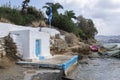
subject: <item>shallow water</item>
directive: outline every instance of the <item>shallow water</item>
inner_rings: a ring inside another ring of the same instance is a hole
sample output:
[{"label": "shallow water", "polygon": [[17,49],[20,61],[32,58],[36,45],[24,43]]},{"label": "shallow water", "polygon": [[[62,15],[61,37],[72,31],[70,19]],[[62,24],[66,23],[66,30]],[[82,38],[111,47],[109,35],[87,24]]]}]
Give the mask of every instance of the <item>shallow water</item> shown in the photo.
[{"label": "shallow water", "polygon": [[120,61],[119,59],[109,58],[94,58],[96,59],[91,59],[89,60],[89,64],[78,64],[77,70],[76,68],[72,75],[72,78],[75,80],[120,80]]},{"label": "shallow water", "polygon": [[106,44],[117,45],[119,47],[120,47],[120,43],[104,43],[102,44]]}]

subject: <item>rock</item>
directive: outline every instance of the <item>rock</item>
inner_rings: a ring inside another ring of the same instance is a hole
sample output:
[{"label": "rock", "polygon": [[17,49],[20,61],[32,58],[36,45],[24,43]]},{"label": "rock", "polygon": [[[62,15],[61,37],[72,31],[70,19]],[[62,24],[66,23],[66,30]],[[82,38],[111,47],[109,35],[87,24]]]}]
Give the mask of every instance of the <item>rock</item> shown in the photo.
[{"label": "rock", "polygon": [[66,43],[70,46],[73,46],[78,44],[79,40],[73,33],[69,33],[65,35],[65,39]]},{"label": "rock", "polygon": [[56,53],[59,54],[60,52],[60,54],[66,51],[68,46],[66,42],[64,40],[60,39],[54,39],[54,42],[51,46],[51,50],[52,54],[54,51],[55,55]]},{"label": "rock", "polygon": [[30,26],[37,27],[46,27],[47,26],[45,22],[46,21],[33,21],[31,25],[30,23]]},{"label": "rock", "polygon": [[22,60],[21,57],[20,57],[16,55],[17,51],[17,47],[13,40],[10,36],[9,34],[8,36],[4,37],[5,43],[5,50],[6,54],[10,59],[14,60],[18,60],[18,59]]},{"label": "rock", "polygon": [[0,22],[11,23],[8,19],[4,18],[0,18]]},{"label": "rock", "polygon": [[37,72],[34,70],[29,70],[25,73],[34,74]]},{"label": "rock", "polygon": [[35,27],[39,27],[40,23],[39,21],[33,21],[31,25],[31,26]]},{"label": "rock", "polygon": [[78,63],[81,64],[89,64],[89,58],[86,56],[82,57],[84,58],[78,60]]},{"label": "rock", "polygon": [[60,35],[58,34],[56,34],[55,37],[55,39],[60,39]]},{"label": "rock", "polygon": [[68,33],[68,32],[61,30],[60,29],[60,34],[63,35],[69,34]]},{"label": "rock", "polygon": [[79,50],[81,46],[77,45],[76,46],[70,47],[69,50],[70,50],[74,53],[80,53]]},{"label": "rock", "polygon": [[6,56],[5,46],[4,43],[5,45],[4,39],[5,38],[0,38],[0,57],[2,57]]},{"label": "rock", "polygon": [[76,52],[78,54],[81,59],[83,56],[88,56],[92,54],[91,49],[90,51],[89,45],[84,43],[80,42],[80,44],[75,46],[70,47],[67,49],[73,53],[71,54],[75,54],[76,56]]},{"label": "rock", "polygon": [[57,54],[55,53],[59,53],[62,54],[60,53],[68,54],[66,53],[74,55],[78,54],[79,56],[82,55],[87,55],[91,54],[91,52],[89,47],[90,46],[82,42],[79,42],[79,38],[78,38],[72,33],[68,33],[64,31],[60,31],[60,34],[63,35],[64,35],[64,39],[62,39],[61,40],[60,35],[55,35],[55,37],[52,37],[51,40],[51,51],[52,55],[53,53]]},{"label": "rock", "polygon": [[94,52],[88,57],[93,58],[100,58],[100,54],[99,56],[98,52]]},{"label": "rock", "polygon": [[46,27],[47,26],[45,22],[46,21],[40,21],[40,22],[39,26],[42,27]]},{"label": "rock", "polygon": [[86,43],[80,42],[78,42],[78,45],[84,45]]},{"label": "rock", "polygon": [[88,44],[83,44],[85,45],[79,45],[81,46],[79,50],[83,55],[87,55],[91,54],[91,51]]}]

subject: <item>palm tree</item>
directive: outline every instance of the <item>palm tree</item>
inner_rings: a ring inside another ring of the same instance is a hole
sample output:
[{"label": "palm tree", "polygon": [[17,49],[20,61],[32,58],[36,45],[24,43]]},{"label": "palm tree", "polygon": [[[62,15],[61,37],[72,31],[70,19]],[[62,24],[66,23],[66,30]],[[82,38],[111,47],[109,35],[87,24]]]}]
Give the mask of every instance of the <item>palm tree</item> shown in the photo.
[{"label": "palm tree", "polygon": [[65,11],[65,17],[66,15],[69,19],[73,18],[76,19],[75,12],[74,14],[73,10],[69,10],[71,11]]},{"label": "palm tree", "polygon": [[22,11],[23,13],[26,8],[27,10],[28,4],[30,1],[31,0],[24,0],[22,3]]},{"label": "palm tree", "polygon": [[48,4],[47,2],[45,6],[42,7],[45,8],[46,8],[46,13],[48,17],[50,13],[50,7],[52,7],[52,13],[54,14],[58,14],[58,9],[63,9],[63,6],[61,4],[57,3],[53,4],[55,3],[52,3],[48,2]]}]

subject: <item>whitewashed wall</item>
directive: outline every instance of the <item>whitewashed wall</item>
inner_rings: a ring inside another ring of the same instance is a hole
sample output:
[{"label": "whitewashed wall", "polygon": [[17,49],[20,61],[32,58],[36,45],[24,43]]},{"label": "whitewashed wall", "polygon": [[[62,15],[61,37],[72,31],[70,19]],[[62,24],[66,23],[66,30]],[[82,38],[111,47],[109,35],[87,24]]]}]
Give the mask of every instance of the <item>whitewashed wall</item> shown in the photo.
[{"label": "whitewashed wall", "polygon": [[[35,46],[36,47],[35,43],[36,45],[35,41],[37,40],[41,40],[41,50],[40,48],[41,53],[40,56],[47,58],[47,57],[51,57],[50,50],[50,44],[49,40],[50,42],[50,38],[49,34],[48,34],[44,32],[42,32],[31,30],[30,33],[30,50],[31,48],[30,53],[32,54],[31,57],[34,56],[32,53],[35,53]],[[33,47],[34,49],[32,49]]]},{"label": "whitewashed wall", "polygon": [[17,45],[17,49],[18,53],[20,53],[23,57],[23,59],[30,59],[31,58],[29,52],[30,54],[29,41],[29,30],[22,30],[20,31],[14,31],[10,32],[11,36],[16,44]]},{"label": "whitewashed wall", "polygon": [[23,56],[23,59],[39,59],[38,55],[37,57],[35,53],[37,52],[35,52],[36,48],[36,40],[41,40],[41,45],[40,50],[41,52],[39,56],[44,57],[46,58],[51,57],[50,50],[50,42],[49,44],[50,36],[46,33],[33,30],[22,30],[18,31],[13,31],[12,30],[11,35],[14,40],[16,44],[18,49],[17,49],[19,53],[20,51]]},{"label": "whitewashed wall", "polygon": [[[0,22],[0,37],[3,37],[8,35],[10,31],[14,31],[23,30],[33,30],[38,31],[41,29],[39,28],[33,28],[29,26],[20,26],[7,23],[4,23]],[[57,30],[52,28],[42,28],[41,31],[42,32],[48,33],[50,36],[56,36],[54,35],[59,34],[61,33]]]},{"label": "whitewashed wall", "polygon": [[0,21],[0,37],[4,37],[8,35],[10,33],[11,33],[13,38],[17,45],[18,49],[17,48],[18,54],[21,54],[22,55],[24,59],[35,59],[39,57],[36,57],[35,52],[35,46],[36,48],[35,43],[36,39],[40,39],[42,44],[41,45],[41,52],[40,56],[44,56],[45,58],[47,57],[51,57],[50,50],[50,36],[55,36],[56,34],[60,34],[60,32],[58,30],[49,28],[43,28],[42,27],[41,32],[39,32],[40,28],[34,28],[26,26],[20,26],[7,23],[1,23]]},{"label": "whitewashed wall", "polygon": [[4,37],[8,35],[9,33],[9,29],[7,28],[8,27],[0,23],[0,37]]},{"label": "whitewashed wall", "polygon": [[55,36],[56,34],[60,34],[60,32],[58,30],[50,28],[42,28],[41,31],[47,33],[51,36]]},{"label": "whitewashed wall", "polygon": [[39,30],[36,28],[34,28],[26,26],[20,26],[7,23],[4,23],[0,22],[0,37],[4,37],[8,35],[10,32],[11,31],[25,30],[31,30],[29,29]]}]

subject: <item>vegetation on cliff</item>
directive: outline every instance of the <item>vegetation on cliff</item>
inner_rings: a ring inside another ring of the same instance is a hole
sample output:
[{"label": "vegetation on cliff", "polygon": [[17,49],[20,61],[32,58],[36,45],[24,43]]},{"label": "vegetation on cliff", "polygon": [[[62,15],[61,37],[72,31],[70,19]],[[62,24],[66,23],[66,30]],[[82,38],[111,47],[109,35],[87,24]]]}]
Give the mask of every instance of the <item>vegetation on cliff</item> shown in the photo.
[{"label": "vegetation on cliff", "polygon": [[[58,12],[58,9],[63,9],[63,6],[61,4],[57,3],[48,3],[50,2],[47,3],[42,7],[46,9],[46,15],[49,16],[50,12],[50,6],[52,6],[52,26],[53,26],[57,28],[68,32],[73,33],[77,36],[82,40],[84,40],[88,41],[90,39],[94,39],[94,37],[97,33],[97,29],[95,27],[94,23],[91,19],[87,19],[84,17],[80,15],[81,16],[75,16],[75,14],[73,10],[65,11],[63,14]],[[30,0],[24,0],[22,3],[21,8],[16,8],[18,7],[11,8],[11,4],[9,3],[5,5],[1,6],[0,7],[0,19],[6,19],[12,23],[19,25],[25,25],[29,26],[30,24],[30,27],[32,23],[36,21],[36,22],[40,22],[41,20],[45,22],[47,23],[45,24],[49,24],[48,21],[48,20],[44,15],[42,11],[37,9],[34,7],[29,5]]]},{"label": "vegetation on cliff", "polygon": [[40,10],[38,10],[34,7],[30,6],[26,8],[22,8],[21,10],[18,8],[17,7],[11,8],[10,4],[11,3],[4,5],[0,7],[0,18],[4,18],[8,20],[12,23],[19,25],[25,25],[23,26],[31,24],[33,21],[37,21],[45,19],[44,18],[44,16]]}]

